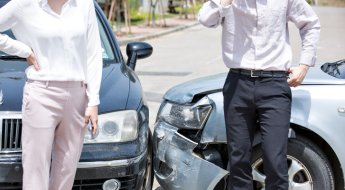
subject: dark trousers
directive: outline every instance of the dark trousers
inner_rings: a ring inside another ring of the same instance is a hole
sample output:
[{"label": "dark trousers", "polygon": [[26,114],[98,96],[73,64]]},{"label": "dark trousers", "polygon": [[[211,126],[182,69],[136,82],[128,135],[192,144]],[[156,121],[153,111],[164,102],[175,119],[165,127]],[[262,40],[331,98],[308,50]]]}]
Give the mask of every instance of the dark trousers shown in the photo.
[{"label": "dark trousers", "polygon": [[291,90],[287,83],[287,78],[284,77],[278,78],[269,77],[265,78],[255,78],[235,73],[229,72],[223,89],[224,101],[224,112],[227,134],[227,140],[229,156],[230,171],[229,180],[229,190],[253,190],[253,185],[251,163],[252,144],[257,123],[260,125],[264,166],[264,171],[266,176],[265,183],[265,190],[288,190],[287,144],[288,138],[289,123],[291,112]]}]

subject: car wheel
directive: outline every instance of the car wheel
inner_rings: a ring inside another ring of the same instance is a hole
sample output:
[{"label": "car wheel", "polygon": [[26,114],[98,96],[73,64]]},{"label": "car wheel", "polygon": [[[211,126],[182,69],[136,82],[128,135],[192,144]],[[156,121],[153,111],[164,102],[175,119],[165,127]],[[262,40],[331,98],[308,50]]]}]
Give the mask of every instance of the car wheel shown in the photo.
[{"label": "car wheel", "polygon": [[144,177],[143,184],[141,189],[144,190],[152,190],[153,180],[153,168],[152,163],[153,157],[152,140],[152,136],[150,130],[149,132],[147,152],[147,157],[146,168]]},{"label": "car wheel", "polygon": [[[334,190],[334,177],[329,163],[324,154],[316,145],[309,141],[305,139],[290,139],[288,145],[288,153],[287,157],[289,172],[289,190]],[[255,190],[264,190],[265,188],[264,179],[265,181],[265,175],[263,171],[263,164],[261,148],[260,146],[253,149],[252,169]]]}]

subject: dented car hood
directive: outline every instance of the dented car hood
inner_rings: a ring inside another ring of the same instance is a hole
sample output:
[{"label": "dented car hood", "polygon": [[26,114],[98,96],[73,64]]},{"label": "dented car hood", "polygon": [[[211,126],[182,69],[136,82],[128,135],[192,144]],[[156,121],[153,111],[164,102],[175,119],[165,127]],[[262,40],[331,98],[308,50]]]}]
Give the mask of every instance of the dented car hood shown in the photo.
[{"label": "dented car hood", "polygon": [[[204,95],[213,93],[221,91],[223,87],[227,74],[228,73],[223,73],[196,79],[183,83],[172,88],[164,95],[164,99],[180,104],[191,103],[195,97],[195,96],[200,95]],[[330,85],[345,84],[345,79],[338,79],[327,74],[320,69],[321,64],[310,68],[306,77],[302,85]]]}]

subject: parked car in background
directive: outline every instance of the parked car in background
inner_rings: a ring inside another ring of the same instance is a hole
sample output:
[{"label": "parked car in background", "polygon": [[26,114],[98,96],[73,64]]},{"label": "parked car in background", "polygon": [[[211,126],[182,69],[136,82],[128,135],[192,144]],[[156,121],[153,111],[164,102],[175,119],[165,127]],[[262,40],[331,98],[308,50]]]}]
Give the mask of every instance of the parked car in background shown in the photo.
[{"label": "parked car in background", "polygon": [[[226,134],[223,110],[223,101],[222,88],[227,74],[220,74],[190,81],[174,87],[166,93],[157,116],[153,138],[154,154],[154,172],[158,182],[166,190],[208,190],[213,189],[222,190],[226,189],[226,184],[228,161]],[[327,63],[310,68],[309,72],[301,86],[292,89],[292,110],[287,159],[289,168],[289,190],[344,190],[345,154],[344,142],[345,128],[345,60],[332,63]],[[252,171],[255,190],[265,190],[262,154],[260,149],[261,137],[259,128],[255,135],[253,146]]]},{"label": "parked car in background", "polygon": [[[98,19],[103,51],[103,74],[100,92],[99,119],[99,126],[96,136],[87,131],[84,141],[84,145],[77,171],[73,189],[78,190],[151,190],[153,180],[152,161],[151,134],[148,123],[149,111],[144,98],[140,82],[134,71],[137,59],[145,58],[152,54],[152,47],[148,44],[140,42],[135,42],[128,44],[127,49],[128,61],[125,63],[115,37],[100,8],[96,5],[96,11]],[[24,71],[27,67],[27,62],[23,59],[0,52],[0,189],[22,189],[21,140],[21,130],[22,126],[21,111],[23,87],[26,79]],[[7,0],[0,0],[0,8],[9,1]],[[12,31],[5,31],[6,34],[13,37]]]}]

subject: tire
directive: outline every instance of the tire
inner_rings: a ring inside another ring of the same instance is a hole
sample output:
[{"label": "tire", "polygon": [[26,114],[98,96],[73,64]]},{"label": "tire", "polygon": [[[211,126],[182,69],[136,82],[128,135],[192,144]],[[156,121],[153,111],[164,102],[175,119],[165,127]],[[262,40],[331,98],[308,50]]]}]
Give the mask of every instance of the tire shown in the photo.
[{"label": "tire", "polygon": [[[288,152],[289,182],[289,190],[334,190],[334,178],[329,161],[326,158],[325,154],[313,143],[303,138],[299,138],[297,139],[290,139],[288,143]],[[264,190],[264,178],[263,165],[261,147],[259,146],[254,148],[253,153],[252,166],[253,170],[254,188],[256,190]]]},{"label": "tire", "polygon": [[149,129],[148,136],[147,154],[147,160],[145,173],[143,182],[141,190],[152,190],[153,182],[154,178],[153,175],[153,165],[152,167],[153,156],[152,139],[152,135],[150,130]]}]

